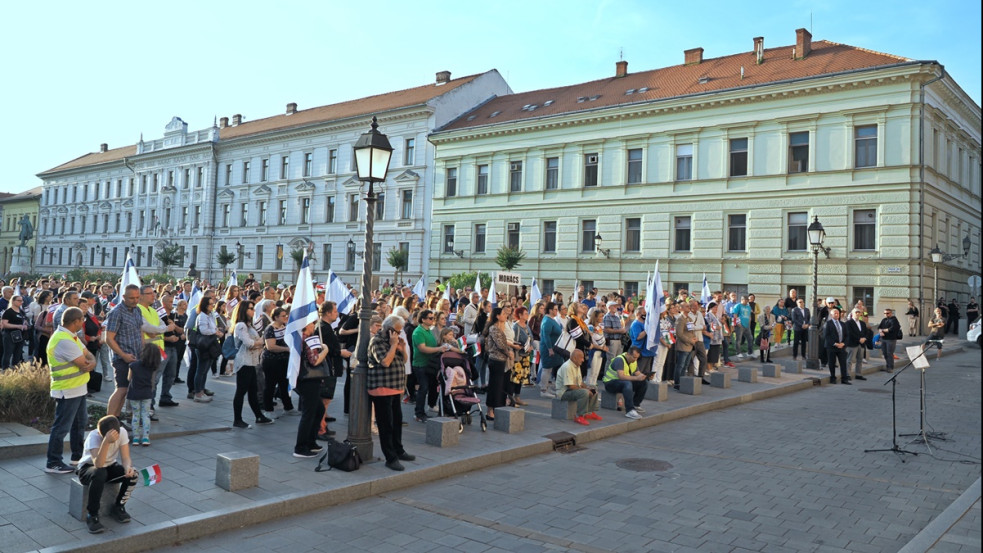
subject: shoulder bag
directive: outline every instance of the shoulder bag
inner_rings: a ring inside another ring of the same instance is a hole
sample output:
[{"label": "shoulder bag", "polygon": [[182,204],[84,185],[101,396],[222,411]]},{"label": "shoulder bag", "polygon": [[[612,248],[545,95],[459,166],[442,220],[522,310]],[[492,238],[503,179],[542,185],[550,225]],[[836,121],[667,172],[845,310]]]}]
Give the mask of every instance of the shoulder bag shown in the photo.
[{"label": "shoulder bag", "polygon": [[[327,357],[319,364],[315,366],[311,366],[308,362],[306,356],[301,360],[304,367],[304,374],[300,375],[300,380],[321,380],[334,376],[331,370],[331,367]],[[321,337],[320,328],[320,324],[318,324],[318,332],[319,338]],[[323,348],[327,348],[322,339],[321,346]]]},{"label": "shoulder bag", "polygon": [[[320,459],[315,471],[319,472],[335,468],[347,472],[351,472],[359,469],[363,461],[356,447],[346,440],[342,442],[331,440],[328,444],[327,450]],[[324,465],[327,460],[328,468],[324,468]]]}]

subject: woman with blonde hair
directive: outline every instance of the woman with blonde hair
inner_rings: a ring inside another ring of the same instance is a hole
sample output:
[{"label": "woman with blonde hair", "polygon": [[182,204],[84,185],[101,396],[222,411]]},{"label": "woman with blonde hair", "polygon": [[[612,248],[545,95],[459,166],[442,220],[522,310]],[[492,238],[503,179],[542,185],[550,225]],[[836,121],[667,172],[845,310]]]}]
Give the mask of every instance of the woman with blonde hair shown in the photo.
[{"label": "woman with blonde hair", "polygon": [[[588,353],[591,348],[591,339],[589,329],[584,319],[588,308],[580,302],[572,302],[567,309],[567,321],[564,326],[565,330],[576,342],[576,349],[580,349],[584,354],[584,359],[588,359]],[[589,368],[586,362],[580,368],[582,378],[586,378]]]}]

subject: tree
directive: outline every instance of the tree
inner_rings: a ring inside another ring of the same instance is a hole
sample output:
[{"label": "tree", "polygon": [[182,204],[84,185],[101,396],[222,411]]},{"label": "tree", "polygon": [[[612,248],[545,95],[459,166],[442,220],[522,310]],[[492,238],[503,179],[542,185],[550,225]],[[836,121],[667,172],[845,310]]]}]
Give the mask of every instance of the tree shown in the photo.
[{"label": "tree", "polygon": [[182,263],[183,259],[180,253],[180,246],[176,244],[171,244],[158,250],[154,256],[161,266],[161,273],[165,274],[169,274],[169,268],[173,266],[178,266]]},{"label": "tree", "polygon": [[[470,288],[475,285],[477,274],[476,272],[467,272],[453,275],[446,280],[445,284],[457,290],[462,290],[466,288]],[[488,288],[491,283],[491,276],[487,273],[481,273],[481,282],[483,288]]]},{"label": "tree", "polygon": [[514,248],[503,245],[503,246],[499,248],[495,261],[501,268],[507,271],[511,271],[515,267],[519,266],[526,256],[525,252],[519,248]]},{"label": "tree", "polygon": [[303,262],[305,251],[302,247],[297,249],[291,250],[290,257],[294,260],[295,264],[295,269],[299,270],[300,267]]},{"label": "tree", "polygon": [[237,258],[236,254],[224,249],[223,249],[218,252],[217,259],[218,263],[222,266],[223,272],[223,279],[226,278],[226,269],[227,265],[235,262]]},{"label": "tree", "polygon": [[392,247],[387,253],[387,261],[394,270],[394,284],[400,282],[399,275],[407,270],[408,266],[409,256],[408,250]]}]

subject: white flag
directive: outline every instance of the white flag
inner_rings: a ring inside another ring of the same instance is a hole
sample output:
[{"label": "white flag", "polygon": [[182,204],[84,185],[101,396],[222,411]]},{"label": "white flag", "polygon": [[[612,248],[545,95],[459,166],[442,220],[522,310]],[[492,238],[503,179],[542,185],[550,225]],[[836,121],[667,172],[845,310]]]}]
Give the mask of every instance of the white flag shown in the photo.
[{"label": "white flag", "polygon": [[231,271],[229,278],[228,285],[229,287],[234,286],[232,285],[238,286],[238,282],[237,269],[234,267]]},{"label": "white flag", "polygon": [[490,301],[493,308],[497,307],[497,295],[495,289],[495,280],[496,274],[493,273],[491,283],[488,294],[488,301]]},{"label": "white flag", "polygon": [[425,275],[420,277],[420,279],[413,288],[412,292],[418,296],[420,303],[424,301],[426,297],[426,288]]},{"label": "white flag", "polygon": [[703,275],[703,281],[701,295],[701,301],[705,306],[712,298],[712,296],[705,273]]},{"label": "white flag", "polygon": [[480,272],[476,272],[476,281],[474,289],[474,291],[479,293],[479,295],[481,291],[481,287]]},{"label": "white flag", "polygon": [[312,276],[307,255],[305,250],[296,285],[295,294],[292,300],[290,313],[285,331],[284,339],[290,351],[287,375],[290,390],[296,388],[296,382],[300,371],[303,339],[302,334],[303,330],[307,325],[318,321],[317,307],[315,301],[315,293]]},{"label": "white flag", "polygon": [[127,286],[131,284],[141,286],[141,282],[129,251],[128,251],[125,258],[121,281],[116,297],[111,300],[109,306],[112,308],[121,303],[124,292]]},{"label": "white flag", "polygon": [[664,309],[664,295],[657,260],[654,275],[649,283],[649,286],[646,292],[646,321],[644,326],[646,334],[646,348],[651,349],[657,345],[659,341],[660,328],[659,323],[660,315]]},{"label": "white flag", "polygon": [[573,293],[571,297],[570,304],[577,303],[579,300],[579,281],[575,281],[574,287],[573,289]]},{"label": "white flag", "polygon": [[542,294],[538,286],[537,279],[533,277],[531,285],[530,293],[529,298],[530,305],[530,309],[542,298]]}]

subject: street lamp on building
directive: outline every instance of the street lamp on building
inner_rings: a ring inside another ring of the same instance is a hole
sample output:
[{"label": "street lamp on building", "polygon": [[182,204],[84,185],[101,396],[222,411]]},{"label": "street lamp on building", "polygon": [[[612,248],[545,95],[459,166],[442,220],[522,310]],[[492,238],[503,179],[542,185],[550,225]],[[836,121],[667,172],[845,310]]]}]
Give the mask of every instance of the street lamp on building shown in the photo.
[{"label": "street lamp on building", "polygon": [[596,234],[594,238],[595,240],[595,248],[596,252],[602,254],[606,258],[610,258],[610,249],[602,248],[602,237],[600,234]]},{"label": "street lamp on building", "polygon": [[958,258],[964,258],[968,257],[969,252],[971,245],[970,237],[968,235],[962,240],[963,254],[946,254],[940,249],[938,243],[929,253],[929,255],[934,267],[934,278],[933,297],[935,302],[939,302],[938,283],[938,269],[939,265]]},{"label": "street lamp on building", "polygon": [[[365,243],[363,252],[363,267],[360,292],[359,330],[357,344],[357,365],[352,374],[352,381],[350,402],[351,410],[348,429],[348,441],[355,446],[366,460],[373,458],[373,444],[370,433],[370,423],[367,384],[368,346],[371,338],[370,323],[373,312],[371,308],[371,293],[373,229],[376,202],[377,198],[373,186],[385,181],[393,149],[385,134],[379,133],[377,119],[373,116],[370,130],[362,135],[353,147],[358,180],[367,185],[365,200],[366,208]],[[355,243],[350,239],[349,244],[350,251],[354,251]]]},{"label": "street lamp on building", "polygon": [[813,302],[810,323],[806,367],[811,370],[816,370],[820,368],[818,355],[819,341],[819,307],[817,302],[818,294],[818,256],[821,251],[829,259],[830,248],[822,246],[826,235],[824,228],[815,215],[814,220],[807,229],[808,238],[814,254],[813,271]]},{"label": "street lamp on building", "polygon": [[453,239],[448,239],[446,245],[446,250],[452,253],[459,258],[463,258],[464,254],[463,250],[455,250],[454,245],[455,243]]}]

